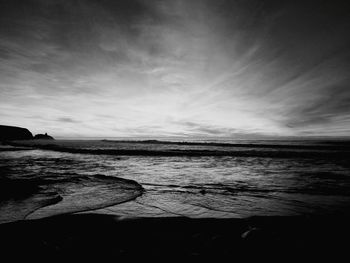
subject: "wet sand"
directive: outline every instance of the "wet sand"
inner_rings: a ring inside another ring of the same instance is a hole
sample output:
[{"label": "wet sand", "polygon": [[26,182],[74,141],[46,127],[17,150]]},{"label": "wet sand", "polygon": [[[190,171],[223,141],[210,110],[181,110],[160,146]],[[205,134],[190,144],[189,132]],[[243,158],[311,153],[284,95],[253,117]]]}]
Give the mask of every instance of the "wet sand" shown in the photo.
[{"label": "wet sand", "polygon": [[51,177],[36,179],[11,179],[4,177],[0,177],[0,224],[12,222],[19,220],[44,218],[56,215],[67,214],[104,208],[129,201],[141,196],[144,190],[141,185],[134,181],[115,177],[110,177],[102,175],[94,175],[92,176],[72,176],[69,178],[49,178]]},{"label": "wet sand", "polygon": [[97,259],[101,260],[110,259],[117,261],[143,260],[159,260],[163,261],[176,260],[212,260],[219,261],[226,260],[240,262],[255,260],[264,260],[284,262],[306,260],[311,262],[320,259],[328,259],[335,262],[343,256],[347,255],[348,245],[347,241],[350,233],[349,216],[299,217],[255,217],[244,219],[193,219],[176,217],[172,218],[119,218],[115,216],[92,214],[75,214],[73,215],[64,215],[43,219],[22,221],[0,225],[2,256],[9,255],[12,260],[20,258],[38,260]]}]

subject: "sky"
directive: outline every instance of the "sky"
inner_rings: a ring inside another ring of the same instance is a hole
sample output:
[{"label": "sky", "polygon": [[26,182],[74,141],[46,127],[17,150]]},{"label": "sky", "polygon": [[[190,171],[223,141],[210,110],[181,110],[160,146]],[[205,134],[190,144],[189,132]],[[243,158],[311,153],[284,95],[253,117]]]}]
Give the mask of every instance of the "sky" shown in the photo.
[{"label": "sky", "polygon": [[206,137],[242,139],[247,138],[275,138],[289,136],[348,136],[350,131],[350,10],[344,1],[224,0],[58,0],[0,0],[0,124],[27,127],[34,133],[47,133],[60,137],[109,137],[166,136]]}]

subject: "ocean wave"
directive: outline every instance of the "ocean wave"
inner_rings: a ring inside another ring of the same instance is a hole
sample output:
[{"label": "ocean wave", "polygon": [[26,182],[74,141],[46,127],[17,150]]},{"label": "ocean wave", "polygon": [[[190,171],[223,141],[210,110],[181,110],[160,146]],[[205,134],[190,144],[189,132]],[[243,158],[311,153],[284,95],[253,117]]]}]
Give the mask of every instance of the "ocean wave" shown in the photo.
[{"label": "ocean wave", "polygon": [[[323,158],[350,159],[350,147],[346,146],[332,145],[319,146],[321,145],[278,145],[256,144],[222,144],[215,143],[163,142],[143,141],[139,142],[119,141],[111,141],[115,143],[114,147],[108,147],[98,144],[93,147],[87,147],[83,145],[75,146],[69,146],[59,141],[49,144],[40,142],[30,141],[25,141],[21,142],[10,142],[10,146],[24,147],[22,146],[31,147],[37,149],[55,151],[66,153],[79,154],[106,155],[123,156],[148,156],[171,157],[203,157],[208,156],[221,157],[225,156],[236,157],[255,157],[278,158]],[[173,145],[187,147],[182,147],[174,148]],[[106,141],[101,141],[101,143],[106,143]],[[158,145],[164,145],[161,147]]]},{"label": "ocean wave", "polygon": [[239,143],[225,142],[208,142],[202,141],[198,142],[192,141],[172,141],[150,140],[137,140],[139,141],[131,140],[102,140],[102,142],[121,144],[131,144],[166,145],[191,146],[221,147],[226,147],[255,148],[296,149],[323,150],[350,150],[350,141],[288,141],[286,140],[282,141],[274,140],[269,143],[266,141],[261,141],[257,140],[253,142],[248,143],[244,142]]},{"label": "ocean wave", "polygon": [[[143,183],[143,186],[147,188],[148,191],[154,191],[164,193],[174,193],[179,192],[200,195],[207,195],[207,194],[216,196],[225,195],[233,196],[237,195],[256,196],[260,196],[266,198],[273,198],[274,195],[279,194],[301,194],[329,196],[350,196],[348,189],[339,189],[336,184],[329,183],[321,185],[319,184],[312,184],[309,182],[308,186],[304,186],[303,188],[298,187],[286,186],[282,188],[277,185],[272,185],[269,187],[258,187],[251,185],[241,184],[236,182],[234,185],[217,183],[209,184],[187,185],[161,184]],[[344,176],[345,179],[349,181],[349,177]]]}]

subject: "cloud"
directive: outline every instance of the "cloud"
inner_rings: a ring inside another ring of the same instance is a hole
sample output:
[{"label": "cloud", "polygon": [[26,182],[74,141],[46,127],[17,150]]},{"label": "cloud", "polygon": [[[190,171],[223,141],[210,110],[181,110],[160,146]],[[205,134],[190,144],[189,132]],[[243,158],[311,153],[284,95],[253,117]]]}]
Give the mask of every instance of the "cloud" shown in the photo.
[{"label": "cloud", "polygon": [[205,124],[201,124],[192,122],[186,122],[182,124],[186,127],[188,134],[192,134],[204,136],[208,135],[209,136],[229,137],[233,134],[238,132],[236,131],[238,130],[224,128],[222,127],[218,127]]},{"label": "cloud", "polygon": [[[223,1],[197,0],[157,1],[135,0],[107,1],[16,0],[2,2],[0,10],[0,96],[2,120],[18,125],[27,124],[34,129],[40,125],[60,135],[78,134],[82,136],[124,136],[130,134],[217,136],[235,137],[246,135],[277,136],[302,135],[347,135],[350,129],[348,118],[350,114],[349,103],[349,49],[350,43],[348,9],[339,1],[330,2],[308,1]],[[38,116],[38,120],[28,121],[29,116]]]},{"label": "cloud", "polygon": [[57,121],[65,123],[79,123],[79,121],[73,119],[68,117],[60,117],[62,118],[58,118]]}]

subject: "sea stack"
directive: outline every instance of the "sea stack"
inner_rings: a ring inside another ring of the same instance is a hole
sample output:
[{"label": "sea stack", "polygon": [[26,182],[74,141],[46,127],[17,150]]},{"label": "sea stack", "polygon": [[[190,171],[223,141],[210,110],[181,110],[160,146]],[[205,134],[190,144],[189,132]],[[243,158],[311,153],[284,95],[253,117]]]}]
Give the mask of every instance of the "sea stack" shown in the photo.
[{"label": "sea stack", "polygon": [[34,137],[34,139],[49,140],[54,140],[54,138],[46,133],[44,134],[36,134]]},{"label": "sea stack", "polygon": [[33,139],[33,135],[32,134],[28,129],[19,127],[11,126],[0,125],[0,141],[17,140],[28,140]]}]

